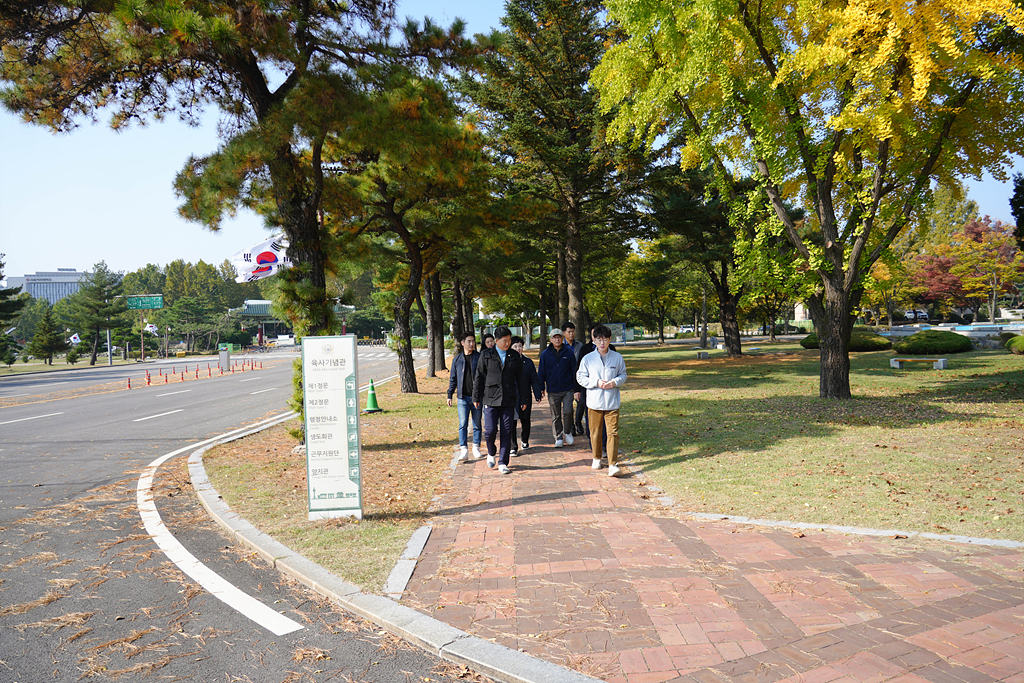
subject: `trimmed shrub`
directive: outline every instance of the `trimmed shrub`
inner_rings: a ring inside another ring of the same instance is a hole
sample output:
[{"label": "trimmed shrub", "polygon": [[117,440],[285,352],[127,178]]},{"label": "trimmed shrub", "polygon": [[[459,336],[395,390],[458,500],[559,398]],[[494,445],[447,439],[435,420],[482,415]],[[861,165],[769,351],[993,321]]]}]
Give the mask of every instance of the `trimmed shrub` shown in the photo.
[{"label": "trimmed shrub", "polygon": [[[855,352],[877,351],[889,349],[892,345],[889,339],[885,338],[866,327],[855,327],[851,334],[850,351]],[[819,349],[819,340],[815,332],[813,332],[799,342],[806,349]]]},{"label": "trimmed shrub", "polygon": [[901,354],[914,355],[929,355],[959,353],[972,350],[972,344],[970,339],[954,332],[939,330],[923,330],[893,344],[894,350]]},{"label": "trimmed shrub", "polygon": [[1005,346],[1008,341],[1014,337],[1019,336],[1013,332],[1001,332],[999,335],[1000,345]]},{"label": "trimmed shrub", "polygon": [[1008,351],[1016,355],[1024,355],[1024,336],[1018,335],[1008,340],[1005,345]]}]

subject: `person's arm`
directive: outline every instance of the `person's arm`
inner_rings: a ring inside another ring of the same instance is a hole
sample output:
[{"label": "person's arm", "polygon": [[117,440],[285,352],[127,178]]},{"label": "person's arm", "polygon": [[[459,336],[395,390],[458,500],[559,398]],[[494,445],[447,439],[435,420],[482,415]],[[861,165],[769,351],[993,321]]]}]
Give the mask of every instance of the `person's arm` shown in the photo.
[{"label": "person's arm", "polygon": [[457,379],[458,375],[457,368],[457,356],[452,362],[452,368],[451,368],[449,384],[447,392],[447,405],[452,407],[452,399],[457,387]]},{"label": "person's arm", "polygon": [[530,360],[529,366],[529,370],[531,377],[531,384],[536,400],[540,402],[543,392],[543,388],[539,378],[539,375],[536,368]]},{"label": "person's arm", "polygon": [[482,353],[478,360],[476,372],[474,376],[473,391],[473,402],[475,407],[479,408],[482,402],[484,391],[486,368],[486,356]]},{"label": "person's arm", "polygon": [[589,376],[589,370],[588,365],[584,359],[577,371],[575,376],[575,380],[578,385],[584,389],[596,388],[597,384],[593,382]]}]

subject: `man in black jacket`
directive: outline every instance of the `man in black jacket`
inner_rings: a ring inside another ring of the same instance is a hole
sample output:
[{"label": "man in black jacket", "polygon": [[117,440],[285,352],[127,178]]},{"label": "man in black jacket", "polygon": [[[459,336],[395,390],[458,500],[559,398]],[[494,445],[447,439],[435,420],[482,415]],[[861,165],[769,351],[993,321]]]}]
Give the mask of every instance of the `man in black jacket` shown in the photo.
[{"label": "man in black jacket", "polygon": [[476,407],[483,405],[484,433],[488,454],[488,466],[493,468],[495,464],[495,433],[500,433],[498,454],[500,458],[499,471],[503,474],[510,473],[509,464],[512,425],[518,397],[526,395],[530,388],[522,371],[522,358],[516,351],[511,349],[511,332],[507,326],[500,326],[495,331],[495,345],[481,353],[474,379],[473,402]]},{"label": "man in black jacket", "polygon": [[473,424],[473,458],[482,458],[479,447],[481,440],[481,409],[472,404],[473,384],[480,353],[476,349],[475,333],[471,332],[463,332],[460,339],[461,352],[453,358],[447,397],[447,406],[452,407],[454,396],[457,401],[459,424],[458,432],[460,449],[459,461],[466,460],[468,456],[468,424],[471,417]]}]

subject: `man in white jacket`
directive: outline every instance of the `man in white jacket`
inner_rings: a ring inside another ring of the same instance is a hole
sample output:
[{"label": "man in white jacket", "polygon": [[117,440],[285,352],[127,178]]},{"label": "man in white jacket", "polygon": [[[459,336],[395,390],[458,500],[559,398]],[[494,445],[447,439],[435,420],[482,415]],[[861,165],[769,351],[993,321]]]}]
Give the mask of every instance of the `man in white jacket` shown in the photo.
[{"label": "man in white jacket", "polygon": [[587,391],[586,402],[587,407],[593,460],[592,469],[599,470],[601,466],[602,434],[607,429],[607,449],[609,461],[609,476],[618,476],[621,470],[616,464],[619,447],[619,435],[618,430],[620,399],[619,387],[627,381],[625,363],[620,353],[609,349],[611,333],[607,326],[599,325],[592,330],[592,341],[597,349],[582,358],[576,375],[577,382]]}]

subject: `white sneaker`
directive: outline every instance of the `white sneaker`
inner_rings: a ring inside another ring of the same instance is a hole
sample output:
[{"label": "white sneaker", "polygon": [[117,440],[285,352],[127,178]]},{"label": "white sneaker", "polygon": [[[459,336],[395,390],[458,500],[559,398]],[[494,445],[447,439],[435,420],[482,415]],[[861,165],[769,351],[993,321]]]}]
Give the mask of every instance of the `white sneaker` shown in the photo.
[{"label": "white sneaker", "polygon": [[487,455],[487,464],[489,468],[494,468],[496,463],[495,457],[491,455]]},{"label": "white sneaker", "polygon": [[459,455],[458,460],[460,461],[464,461],[468,459],[468,447],[464,446],[461,446]]},{"label": "white sneaker", "polygon": [[553,447],[560,448],[563,446],[563,439],[556,439]]},{"label": "white sneaker", "polygon": [[473,444],[472,449],[474,459],[480,459],[482,456],[480,449],[478,444]]},{"label": "white sneaker", "polygon": [[511,472],[510,468],[503,464],[502,464],[498,467],[498,471],[502,474],[508,474]]},{"label": "white sneaker", "polygon": [[565,444],[568,445],[573,445],[574,442],[574,438],[570,432],[566,432],[564,436],[565,438]]},{"label": "white sneaker", "polygon": [[621,470],[618,466],[611,465],[609,466],[608,475],[611,477],[616,477],[620,474]]},{"label": "white sneaker", "polygon": [[521,445],[520,450],[525,450],[529,449],[529,445],[528,442],[523,441]]},{"label": "white sneaker", "polygon": [[599,459],[594,459],[592,462],[592,469],[597,470],[601,469],[601,460]]},{"label": "white sneaker", "polygon": [[511,450],[510,453],[510,457],[516,457],[520,454],[515,450]]}]

